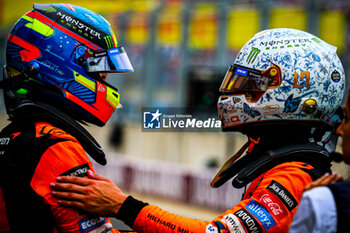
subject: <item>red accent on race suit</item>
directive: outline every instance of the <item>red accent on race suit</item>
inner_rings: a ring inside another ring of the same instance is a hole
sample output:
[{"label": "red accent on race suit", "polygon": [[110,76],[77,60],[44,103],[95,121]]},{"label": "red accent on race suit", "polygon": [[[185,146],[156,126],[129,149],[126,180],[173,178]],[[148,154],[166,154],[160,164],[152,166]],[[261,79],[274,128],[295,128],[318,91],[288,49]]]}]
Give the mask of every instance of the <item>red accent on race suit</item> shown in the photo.
[{"label": "red accent on race suit", "polygon": [[0,186],[0,232],[2,232],[9,231],[10,229],[8,222],[6,210],[6,203],[5,203],[2,191],[2,189]]},{"label": "red accent on race suit", "polygon": [[12,140],[16,138],[17,136],[21,134],[21,132],[18,132],[10,134],[13,136],[12,139]]}]

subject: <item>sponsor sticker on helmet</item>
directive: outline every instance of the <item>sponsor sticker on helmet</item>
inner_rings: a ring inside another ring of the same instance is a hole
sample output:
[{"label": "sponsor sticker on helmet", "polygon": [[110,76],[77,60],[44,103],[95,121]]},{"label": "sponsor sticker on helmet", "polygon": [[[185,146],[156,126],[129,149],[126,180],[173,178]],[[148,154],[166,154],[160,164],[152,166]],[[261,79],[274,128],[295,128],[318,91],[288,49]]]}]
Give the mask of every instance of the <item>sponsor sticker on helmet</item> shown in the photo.
[{"label": "sponsor sticker on helmet", "polygon": [[333,82],[337,82],[336,83],[340,81],[341,79],[340,73],[336,70],[334,70],[331,75],[331,80],[332,78]]},{"label": "sponsor sticker on helmet", "polygon": [[102,50],[104,51],[99,51],[93,54],[93,56],[97,58],[100,57],[107,56],[108,55],[107,50]]},{"label": "sponsor sticker on helmet", "polygon": [[119,48],[114,48],[116,49],[112,49],[109,51],[111,54],[116,53],[120,53],[120,52]]},{"label": "sponsor sticker on helmet", "polygon": [[257,56],[261,51],[260,49],[256,48],[253,47],[249,54],[247,58],[247,63],[250,64],[248,63],[253,63],[257,57]]},{"label": "sponsor sticker on helmet", "polygon": [[239,74],[243,76],[247,76],[248,72],[248,70],[241,68],[237,68],[235,72],[235,73]]},{"label": "sponsor sticker on helmet", "polygon": [[[82,18],[78,18],[69,12],[62,9],[54,5],[48,4],[34,4],[35,10],[43,14],[44,15],[40,17],[47,17],[55,22],[57,25],[53,26],[60,28],[59,25],[66,29],[87,40],[92,42],[98,46],[102,48],[109,48],[109,44],[103,38],[110,36]],[[87,12],[83,16],[88,18],[92,22],[89,11],[85,11]],[[67,7],[67,4],[63,5],[71,10],[71,8]],[[114,41],[107,41],[111,44]]]}]

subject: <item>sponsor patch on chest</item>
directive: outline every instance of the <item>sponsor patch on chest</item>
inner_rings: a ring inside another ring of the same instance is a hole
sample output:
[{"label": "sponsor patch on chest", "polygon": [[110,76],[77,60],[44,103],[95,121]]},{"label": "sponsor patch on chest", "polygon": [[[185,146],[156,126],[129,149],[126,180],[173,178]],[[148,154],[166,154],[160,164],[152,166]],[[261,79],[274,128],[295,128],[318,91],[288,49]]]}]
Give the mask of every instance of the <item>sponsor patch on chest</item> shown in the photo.
[{"label": "sponsor patch on chest", "polygon": [[72,176],[83,177],[87,176],[87,171],[89,170],[89,166],[88,163],[87,163],[80,165],[73,168],[59,175],[62,176]]},{"label": "sponsor patch on chest", "polygon": [[298,203],[293,196],[286,188],[276,181],[272,181],[268,187],[266,189],[272,192],[276,197],[280,199],[290,212],[291,211],[298,205]]},{"label": "sponsor patch on chest", "polygon": [[94,218],[87,218],[83,219],[78,222],[80,230],[81,233],[89,232],[94,233],[110,232],[112,228],[112,226],[105,218],[101,217],[96,217]]},{"label": "sponsor patch on chest", "polygon": [[8,145],[11,139],[10,137],[2,137],[4,138],[0,138],[0,145]]},{"label": "sponsor patch on chest", "polygon": [[264,192],[261,192],[256,200],[267,209],[272,216],[277,220],[279,221],[280,220],[287,216],[288,216],[289,211],[288,211],[287,207],[285,207],[283,202],[273,194],[265,190]]},{"label": "sponsor patch on chest", "polygon": [[263,232],[257,220],[247,211],[243,208],[234,213],[234,214],[240,221],[244,226],[248,233],[261,233]]},{"label": "sponsor patch on chest", "polygon": [[271,228],[276,225],[276,223],[271,214],[261,205],[256,201],[253,198],[248,204],[246,207],[249,212],[262,224],[265,230],[266,231],[267,231]]}]

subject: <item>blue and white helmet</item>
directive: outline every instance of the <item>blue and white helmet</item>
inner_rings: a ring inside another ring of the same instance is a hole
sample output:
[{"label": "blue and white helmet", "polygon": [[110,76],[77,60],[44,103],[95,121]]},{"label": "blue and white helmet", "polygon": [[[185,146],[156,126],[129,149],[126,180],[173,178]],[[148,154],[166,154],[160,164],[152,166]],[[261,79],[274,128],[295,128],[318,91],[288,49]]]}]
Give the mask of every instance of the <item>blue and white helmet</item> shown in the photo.
[{"label": "blue and white helmet", "polygon": [[233,65],[229,67],[220,88],[221,95],[218,101],[218,110],[222,123],[222,127],[224,131],[228,130],[241,131],[241,126],[245,127],[265,123],[272,124],[279,123],[305,123],[310,126],[325,122],[329,124],[333,121],[332,117],[341,104],[344,95],[345,83],[345,74],[341,63],[336,53],[336,48],[317,37],[309,33],[294,29],[279,28],[267,30],[258,33],[243,46],[236,58]]}]

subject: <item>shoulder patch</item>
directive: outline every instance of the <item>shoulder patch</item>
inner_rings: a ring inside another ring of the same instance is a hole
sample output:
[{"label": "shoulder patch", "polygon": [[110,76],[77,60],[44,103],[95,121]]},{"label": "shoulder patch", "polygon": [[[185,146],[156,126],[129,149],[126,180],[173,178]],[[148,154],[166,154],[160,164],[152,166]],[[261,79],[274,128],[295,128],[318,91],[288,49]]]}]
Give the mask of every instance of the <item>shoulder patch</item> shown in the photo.
[{"label": "shoulder patch", "polygon": [[288,214],[288,212],[287,207],[285,207],[283,202],[273,194],[267,191],[262,191],[264,192],[261,192],[257,200],[260,203],[268,210],[270,214],[271,214],[276,218],[274,219],[280,220],[287,216]]},{"label": "shoulder patch", "polygon": [[[229,232],[227,229],[227,232],[232,233],[245,233],[246,231],[244,230],[242,225],[236,216],[235,216],[231,213],[225,216],[224,216],[222,220],[226,222],[227,225],[230,230]],[[215,221],[216,225],[219,225],[216,223]],[[222,232],[224,232],[223,230]]]},{"label": "shoulder patch", "polygon": [[208,224],[206,228],[206,233],[218,233],[217,229],[215,228],[214,227],[212,224]]},{"label": "shoulder patch", "polygon": [[80,230],[81,233],[90,232],[99,233],[106,232],[110,232],[112,228],[112,226],[107,220],[107,219],[100,217],[96,217],[94,218],[87,218],[83,219],[78,222]]},{"label": "shoulder patch", "polygon": [[276,181],[273,180],[266,189],[272,192],[276,197],[280,199],[290,212],[291,211],[298,205],[298,203],[293,196],[286,188]]},{"label": "shoulder patch", "polygon": [[253,233],[263,233],[263,232],[257,220],[247,211],[243,208],[234,213],[234,214],[243,224],[248,233]]},{"label": "shoulder patch", "polygon": [[72,176],[83,177],[87,176],[87,171],[89,170],[89,166],[88,163],[87,163],[80,165],[73,168],[59,175],[62,176]]},{"label": "shoulder patch", "polygon": [[249,212],[262,224],[265,230],[266,231],[267,231],[271,228],[277,224],[269,212],[261,205],[256,201],[253,198],[247,205],[246,207]]},{"label": "shoulder patch", "polygon": [[217,226],[218,230],[219,233],[230,233],[230,231],[219,221],[215,221],[215,225]]}]

